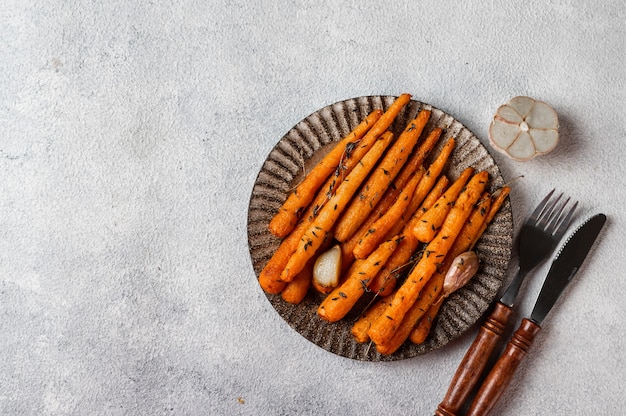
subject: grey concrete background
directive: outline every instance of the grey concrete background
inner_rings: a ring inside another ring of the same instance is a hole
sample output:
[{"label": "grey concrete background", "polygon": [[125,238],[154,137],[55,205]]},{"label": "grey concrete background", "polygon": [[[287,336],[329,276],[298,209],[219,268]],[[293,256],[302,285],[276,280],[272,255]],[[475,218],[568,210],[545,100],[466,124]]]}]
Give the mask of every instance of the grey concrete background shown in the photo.
[{"label": "grey concrete background", "polygon": [[[10,415],[360,415],[364,414],[429,415],[438,404],[457,365],[474,336],[475,329],[449,345],[425,356],[393,363],[364,363],[337,357],[304,340],[281,320],[256,284],[248,253],[246,233],[247,202],[257,173],[270,149],[289,128],[321,106],[356,96],[407,92],[456,116],[488,146],[487,126],[496,108],[514,95],[529,95],[552,104],[560,114],[562,140],[555,152],[527,163],[514,162],[494,153],[506,178],[517,179],[511,196],[517,228],[532,206],[555,186],[581,201],[579,221],[595,212],[606,212],[610,221],[577,279],[545,323],[545,327],[495,412],[501,415],[592,415],[621,413],[626,405],[621,386],[626,369],[623,237],[624,233],[626,102],[626,7],[622,1],[530,1],[526,2],[294,1],[49,1],[5,1],[0,9],[0,357],[0,413]],[[545,264],[523,288],[518,314],[528,315],[547,268]]]}]

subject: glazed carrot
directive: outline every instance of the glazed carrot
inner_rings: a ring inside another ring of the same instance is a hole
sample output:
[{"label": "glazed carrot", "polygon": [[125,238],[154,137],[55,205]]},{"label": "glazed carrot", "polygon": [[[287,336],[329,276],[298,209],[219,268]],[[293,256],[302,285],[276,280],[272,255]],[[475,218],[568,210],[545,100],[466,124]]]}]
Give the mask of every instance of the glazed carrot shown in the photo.
[{"label": "glazed carrot", "polygon": [[441,150],[435,159],[430,165],[424,176],[420,182],[406,211],[407,213],[406,217],[397,223],[388,233],[387,238],[389,238],[400,233],[403,229],[406,222],[415,212],[429,192],[430,192],[444,168],[455,146],[456,142],[454,138],[450,138]]},{"label": "glazed carrot", "polygon": [[409,337],[411,341],[416,344],[420,344],[424,342],[430,332],[433,323],[443,303],[443,299],[441,297],[437,302],[430,306],[422,318],[418,322],[415,327],[412,331]]},{"label": "glazed carrot", "polygon": [[362,314],[353,325],[351,329],[351,333],[354,337],[356,341],[362,343],[367,342],[370,340],[367,334],[372,322],[379,317],[390,303],[390,297],[383,297],[378,299],[375,303]]},{"label": "glazed carrot", "polygon": [[443,174],[439,179],[429,194],[424,200],[423,204],[414,214],[406,225],[401,234],[404,238],[385,266],[375,278],[370,287],[371,290],[381,296],[388,296],[393,290],[399,277],[404,273],[411,264],[411,258],[417,249],[420,243],[414,235],[412,231],[414,225],[419,219],[420,215],[433,205],[447,187],[449,182],[447,177]]},{"label": "glazed carrot", "polygon": [[332,177],[327,180],[323,188],[319,191],[311,205],[307,209],[295,229],[282,240],[278,248],[275,252],[259,275],[259,282],[262,288],[268,293],[277,294],[281,292],[286,286],[286,282],[282,281],[280,276],[286,265],[291,255],[296,249],[305,232],[316,216],[321,207],[329,200],[324,190],[332,186],[336,179]]},{"label": "glazed carrot", "polygon": [[307,174],[303,180],[290,194],[277,213],[270,222],[269,227],[271,233],[281,238],[285,236],[292,231],[304,210],[311,202],[320,187],[337,168],[345,162],[344,158],[349,158],[353,150],[363,137],[382,116],[382,110],[374,110],[351,132],[346,136]]},{"label": "glazed carrot", "polygon": [[[413,153],[396,177],[392,185],[387,190],[382,198],[356,232],[346,241],[341,244],[342,252],[342,259],[344,267],[348,267],[354,259],[354,250],[360,238],[370,227],[376,221],[388,210],[395,201],[412,176],[416,174],[424,175],[425,169],[423,165],[425,160],[440,137],[442,128],[434,128],[427,137]],[[387,233],[385,240],[390,239],[402,232],[404,222],[408,219],[419,205],[441,171],[454,145],[454,141],[448,143],[440,153],[437,160],[431,166],[428,174],[433,180],[421,180],[407,209],[398,223],[394,225],[391,231]]]},{"label": "glazed carrot", "polygon": [[392,132],[385,132],[376,142],[359,163],[342,182],[337,191],[319,211],[300,239],[297,247],[289,259],[280,276],[280,280],[287,282],[291,281],[304,267],[309,259],[313,257],[324,240],[328,233],[330,233],[335,223],[361,184],[367,176],[390,143],[393,137]]},{"label": "glazed carrot", "polygon": [[[426,313],[419,321],[411,333],[410,336],[411,341],[417,344],[424,342],[429,333],[433,321],[443,303],[444,299],[440,294],[433,302]],[[465,240],[470,243],[469,249],[471,249],[482,235],[488,225],[493,219],[501,207],[509,193],[511,189],[507,186],[503,186],[493,200],[489,210],[480,228],[473,237],[469,231]]]},{"label": "glazed carrot", "polygon": [[423,175],[417,174],[411,180],[403,190],[394,203],[379,219],[375,221],[361,237],[353,251],[355,258],[366,258],[383,240],[388,232],[392,227],[402,216],[410,202],[418,183]]},{"label": "glazed carrot", "polygon": [[430,242],[438,231],[455,201],[465,185],[474,172],[474,168],[468,167],[463,171],[459,177],[442,196],[438,199],[436,203],[422,215],[413,230],[413,232],[418,240],[424,242]]},{"label": "glazed carrot", "polygon": [[448,215],[440,231],[427,246],[419,262],[399,288],[390,305],[382,315],[372,325],[368,333],[375,344],[388,343],[407,312],[417,299],[421,290],[436,271],[437,267],[443,260],[451,247],[456,236],[460,231],[470,214],[474,205],[486,187],[488,174],[485,170],[474,175],[458,198]]},{"label": "glazed carrot", "polygon": [[330,322],[335,322],[343,318],[350,310],[367,290],[372,278],[378,273],[397,246],[400,240],[391,240],[383,243],[366,259],[361,262],[359,266],[352,271],[345,281],[332,291],[322,302],[318,308],[317,313],[323,319]]},{"label": "glazed carrot", "polygon": [[348,240],[340,244],[342,251],[342,266],[345,271],[354,260],[354,249],[357,245],[362,235],[367,232],[371,225],[385,214],[397,199],[399,195],[406,186],[413,175],[424,175],[424,167],[417,168],[406,163],[402,170],[398,175],[383,197],[363,223],[357,232]]},{"label": "glazed carrot", "polygon": [[495,198],[492,203],[491,208],[483,225],[483,226],[472,245],[473,246],[476,242],[476,241],[482,234],[500,209],[510,192],[510,187],[506,185],[497,191]]},{"label": "glazed carrot", "polygon": [[314,259],[311,259],[306,266],[291,282],[287,283],[281,294],[282,299],[291,304],[297,304],[301,303],[311,286],[312,280],[312,272]]},{"label": "glazed carrot", "polygon": [[382,354],[390,354],[396,351],[409,337],[413,329],[417,323],[441,294],[445,277],[448,270],[453,261],[456,257],[470,249],[472,242],[481,228],[486,218],[489,208],[491,204],[491,200],[487,194],[483,196],[470,215],[451,248],[446,256],[444,261],[421,291],[416,301],[407,312],[398,328],[388,342],[376,346],[377,350]]},{"label": "glazed carrot", "polygon": [[389,187],[407,160],[418,140],[420,135],[430,116],[430,110],[421,110],[417,115],[407,126],[367,180],[360,191],[358,197],[351,201],[341,219],[336,225],[335,238],[341,242],[345,242],[356,232]]},{"label": "glazed carrot", "polygon": [[309,222],[302,221],[293,232],[289,234],[286,238],[282,240],[279,246],[261,272],[259,276],[259,283],[263,290],[272,294],[280,294],[287,284],[280,279],[280,275],[287,263],[292,253],[296,248]]}]

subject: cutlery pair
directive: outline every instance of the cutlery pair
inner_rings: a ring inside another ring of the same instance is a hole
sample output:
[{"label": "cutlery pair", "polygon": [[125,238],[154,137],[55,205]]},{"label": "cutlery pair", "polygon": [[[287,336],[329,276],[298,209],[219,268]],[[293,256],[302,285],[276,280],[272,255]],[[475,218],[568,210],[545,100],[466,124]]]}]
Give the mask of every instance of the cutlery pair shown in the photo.
[{"label": "cutlery pair", "polygon": [[[489,360],[504,331],[513,312],[513,307],[524,277],[551,253],[571,221],[577,203],[566,209],[569,199],[559,205],[562,194],[553,200],[554,189],[540,203],[522,227],[519,238],[519,271],[480,329],[477,336],[458,367],[445,396],[435,412],[435,416],[457,416],[482,375]],[[540,328],[545,317],[583,262],[606,220],[605,214],[597,214],[589,219],[570,236],[555,258],[544,283],[530,318],[524,318],[502,354],[487,376],[471,404],[466,416],[487,415],[508,385],[518,365],[525,356]]]}]

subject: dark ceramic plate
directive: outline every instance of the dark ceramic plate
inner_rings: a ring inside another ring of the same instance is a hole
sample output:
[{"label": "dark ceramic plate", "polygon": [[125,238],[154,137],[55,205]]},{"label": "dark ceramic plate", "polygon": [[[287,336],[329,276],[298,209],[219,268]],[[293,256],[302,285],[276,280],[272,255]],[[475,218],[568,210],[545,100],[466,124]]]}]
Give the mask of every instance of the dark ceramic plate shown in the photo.
[{"label": "dark ceramic plate", "polygon": [[[323,297],[311,291],[300,305],[292,305],[285,302],[279,296],[267,294],[268,300],[282,318],[302,336],[324,349],[341,356],[368,361],[393,361],[417,356],[441,347],[459,336],[480,318],[494,299],[503,281],[511,254],[513,229],[511,207],[508,199],[485,232],[475,248],[481,259],[481,268],[475,277],[463,288],[452,294],[444,303],[428,338],[423,344],[415,345],[408,342],[392,355],[383,356],[372,346],[355,342],[349,330],[356,316],[349,316],[336,323],[328,323],[317,317],[316,310]],[[257,277],[278,246],[280,241],[269,233],[267,226],[285,199],[294,182],[337,141],[347,134],[368,114],[375,109],[386,110],[397,97],[389,96],[366,96],[338,102],[318,110],[294,126],[273,148],[259,172],[250,197],[248,216],[248,240],[253,267]],[[435,155],[448,138],[455,137],[457,143],[445,173],[453,180],[468,166],[489,172],[491,192],[505,184],[497,165],[487,150],[469,130],[451,116],[428,104],[412,100],[398,116],[390,129],[397,135],[422,108],[431,109],[431,116],[422,136],[436,126],[445,129],[438,145],[430,154]]]}]

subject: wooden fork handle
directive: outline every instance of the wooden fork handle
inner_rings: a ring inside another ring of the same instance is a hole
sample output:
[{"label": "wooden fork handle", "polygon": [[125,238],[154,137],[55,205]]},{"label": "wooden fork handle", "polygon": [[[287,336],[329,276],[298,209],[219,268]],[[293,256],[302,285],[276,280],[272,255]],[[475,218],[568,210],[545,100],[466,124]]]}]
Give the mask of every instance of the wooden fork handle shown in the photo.
[{"label": "wooden fork handle", "polygon": [[512,308],[500,302],[497,302],[492,312],[481,327],[475,339],[465,355],[452,379],[451,383],[443,400],[439,405],[435,413],[436,416],[456,416],[475,386],[501,337],[513,312]]},{"label": "wooden fork handle", "polygon": [[478,392],[466,416],[487,416],[510,382],[514,373],[522,360],[526,355],[536,335],[541,329],[539,325],[528,319],[523,319],[520,326],[507,345],[505,350],[488,375]]}]

